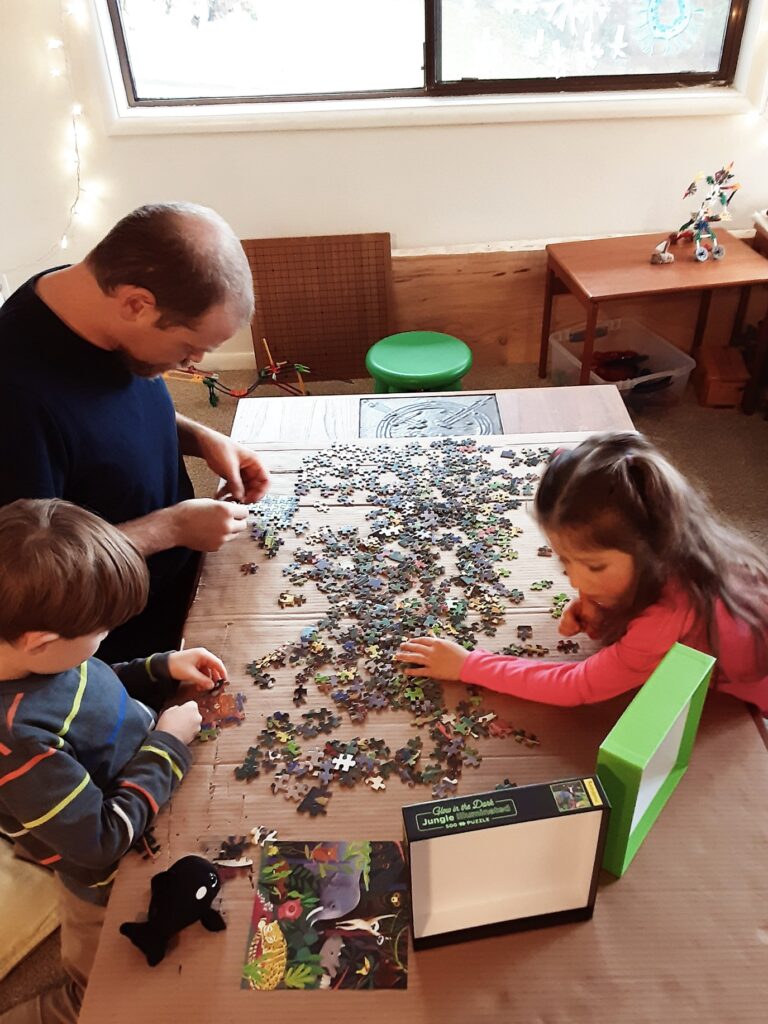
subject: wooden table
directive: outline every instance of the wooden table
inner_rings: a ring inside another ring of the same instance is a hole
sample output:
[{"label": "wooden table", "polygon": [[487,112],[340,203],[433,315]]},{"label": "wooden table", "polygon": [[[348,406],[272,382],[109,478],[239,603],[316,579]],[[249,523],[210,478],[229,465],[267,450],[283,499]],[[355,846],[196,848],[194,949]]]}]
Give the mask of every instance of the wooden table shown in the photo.
[{"label": "wooden table", "polygon": [[313,396],[297,399],[279,397],[246,399],[239,401],[231,436],[243,443],[259,447],[295,445],[310,447],[360,439],[361,402],[374,401],[381,403],[406,399],[412,401],[436,400],[450,404],[461,398],[493,395],[497,399],[503,434],[523,434],[541,432],[628,430],[635,429],[615,386],[599,386],[585,390],[579,387],[563,387],[556,390],[540,388],[406,394]]},{"label": "wooden table", "polygon": [[[552,303],[554,295],[571,292],[585,308],[586,324],[580,378],[580,385],[588,384],[600,303],[613,300],[701,290],[701,298],[691,351],[695,354],[703,339],[713,290],[737,286],[741,292],[731,339],[741,331],[750,286],[768,283],[768,263],[749,244],[725,231],[719,230],[718,235],[726,249],[725,258],[698,263],[693,256],[693,245],[682,242],[670,248],[675,256],[675,263],[667,265],[651,265],[650,256],[664,235],[651,234],[551,244],[546,247],[547,263],[545,296],[540,349],[539,376],[545,378],[547,370]],[[764,330],[768,333],[768,317],[764,323]]]},{"label": "wooden table", "polygon": [[[768,760],[755,727],[742,704],[716,695],[709,699],[689,772],[622,881],[603,876],[592,922],[499,937],[410,955],[406,992],[252,992],[239,988],[253,899],[252,881],[244,876],[225,883],[220,901],[229,927],[217,936],[189,928],[159,967],[150,970],[118,930],[121,922],[138,918],[146,909],[151,876],[185,854],[200,852],[200,840],[244,833],[259,823],[278,828],[280,839],[325,840],[401,839],[401,805],[429,798],[429,788],[410,790],[394,778],[381,793],[336,788],[327,818],[307,819],[291,803],[271,794],[265,777],[246,785],[232,774],[263,725],[263,716],[279,708],[292,711],[293,669],[278,669],[273,692],[252,688],[244,666],[318,620],[326,598],[309,586],[304,608],[278,610],[275,597],[286,585],[281,569],[304,541],[287,536],[278,558],[267,561],[247,537],[239,538],[208,559],[186,629],[187,645],[206,645],[225,659],[233,687],[247,694],[246,722],[195,748],[194,766],[171,804],[156,820],[156,833],[162,847],[155,864],[130,854],[120,867],[80,1024],[119,1024],[135,1020],[207,1022],[304,1020],[332,1024],[352,1018],[372,1022],[507,1024],[615,1024],[764,1021],[767,944],[764,793],[768,787]],[[507,778],[522,784],[593,771],[598,746],[628,702],[625,697],[588,708],[558,709],[489,694],[485,703],[517,726],[538,734],[542,745],[532,750],[508,740],[480,741],[481,767],[465,771],[459,793],[480,792]],[[514,638],[520,622],[534,624],[536,641],[554,649],[557,637],[547,595],[530,592],[530,582],[545,572],[535,554],[539,539],[527,506],[511,516],[524,527],[514,579],[526,592],[525,608],[512,607],[497,637],[486,642],[497,649]],[[297,467],[324,442],[270,440],[265,446],[248,429],[267,400],[297,409],[306,403],[298,398],[244,401],[236,422],[238,439],[262,451],[273,473],[274,493],[291,493]],[[375,735],[395,750],[415,733],[409,714],[387,711],[358,726],[345,721],[336,734],[342,738]],[[516,434],[482,440],[494,448],[488,459],[501,466],[500,451],[513,446],[578,442],[584,433]],[[313,512],[317,491],[302,498],[301,518],[334,525],[363,523],[367,506],[332,506],[324,517]],[[573,389],[613,408],[614,426],[625,429],[628,417],[614,388]],[[540,389],[549,417],[569,419],[569,396],[560,389]],[[359,459],[385,459],[387,450],[401,441],[360,443]],[[545,565],[556,591],[568,585],[554,559]],[[485,890],[494,886],[479,865],[470,883]],[[256,558],[261,566],[256,576],[242,576],[238,565]],[[467,693],[463,686],[445,687],[451,707]],[[325,426],[332,420],[333,402],[325,407]],[[329,703],[315,695],[308,708]]]}]

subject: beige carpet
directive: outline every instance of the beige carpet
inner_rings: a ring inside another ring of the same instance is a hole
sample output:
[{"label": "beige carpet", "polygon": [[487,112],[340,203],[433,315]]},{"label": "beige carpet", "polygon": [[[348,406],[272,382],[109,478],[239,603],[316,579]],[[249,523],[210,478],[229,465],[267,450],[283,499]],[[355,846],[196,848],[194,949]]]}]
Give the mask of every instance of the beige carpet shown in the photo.
[{"label": "beige carpet", "polygon": [[[768,546],[768,516],[765,511],[768,489],[768,423],[759,416],[746,417],[736,410],[712,410],[697,406],[691,388],[679,405],[646,411],[632,416],[636,426],[662,448],[683,472],[707,491],[719,513],[761,545]],[[0,1012],[14,1003],[57,982],[59,975],[57,936],[52,936],[0,984]],[[217,408],[209,406],[207,391],[203,385],[186,382],[170,382],[170,389],[179,412],[228,434],[237,402],[222,395]],[[497,368],[476,369],[464,380],[467,389],[504,388],[548,386],[548,382],[539,380],[534,366],[528,364]],[[351,382],[312,382],[310,377],[309,388],[315,394],[367,393],[372,390],[370,379]],[[195,459],[188,462],[198,495],[211,495],[215,484],[214,476]],[[254,377],[251,371],[222,373],[222,382],[235,389],[248,387]],[[278,388],[263,386],[256,391],[254,397],[279,397],[282,393]]]}]

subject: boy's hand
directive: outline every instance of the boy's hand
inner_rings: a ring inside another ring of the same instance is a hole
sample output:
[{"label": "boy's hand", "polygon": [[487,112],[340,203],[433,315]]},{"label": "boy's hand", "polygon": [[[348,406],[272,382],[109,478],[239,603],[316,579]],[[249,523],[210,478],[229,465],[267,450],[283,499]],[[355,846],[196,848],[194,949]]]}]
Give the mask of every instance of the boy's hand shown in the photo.
[{"label": "boy's hand", "polygon": [[171,677],[186,684],[183,688],[185,692],[192,691],[203,692],[212,690],[217,683],[226,680],[227,676],[225,666],[221,660],[204,648],[200,647],[178,652],[172,652],[168,659],[168,669]]},{"label": "boy's hand", "polygon": [[402,670],[406,676],[421,676],[444,681],[459,680],[463,664],[470,652],[453,641],[431,637],[420,637],[403,643],[393,658],[397,661],[410,663],[418,667]]},{"label": "boy's hand", "polygon": [[187,745],[191,743],[200,731],[202,719],[198,706],[194,701],[189,701],[184,704],[169,708],[160,715],[156,725],[157,730],[166,732],[174,736]]}]

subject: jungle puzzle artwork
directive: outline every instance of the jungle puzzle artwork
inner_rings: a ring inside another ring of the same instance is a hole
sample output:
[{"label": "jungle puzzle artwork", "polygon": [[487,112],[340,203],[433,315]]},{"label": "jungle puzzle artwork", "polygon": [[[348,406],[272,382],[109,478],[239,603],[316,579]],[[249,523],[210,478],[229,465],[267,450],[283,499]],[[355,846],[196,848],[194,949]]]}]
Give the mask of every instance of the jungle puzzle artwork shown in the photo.
[{"label": "jungle puzzle artwork", "polygon": [[241,984],[242,988],[262,991],[278,989],[406,989],[409,917],[407,873],[401,844],[392,842],[278,842],[265,847],[258,880]]}]

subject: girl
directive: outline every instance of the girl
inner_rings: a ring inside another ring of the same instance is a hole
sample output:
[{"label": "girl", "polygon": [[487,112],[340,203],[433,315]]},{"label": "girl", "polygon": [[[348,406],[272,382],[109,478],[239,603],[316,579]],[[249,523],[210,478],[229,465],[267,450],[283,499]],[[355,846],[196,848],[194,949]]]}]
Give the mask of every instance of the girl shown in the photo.
[{"label": "girl", "polygon": [[643,436],[629,432],[594,435],[573,450],[556,451],[544,474],[535,499],[536,517],[578,594],[563,614],[559,631],[566,637],[582,631],[602,643],[602,650],[580,662],[542,663],[475,650],[471,652],[452,641],[424,636],[402,643],[395,660],[411,664],[405,675],[457,680],[548,704],[573,705],[602,701],[642,685],[676,641],[718,657],[714,686],[768,711],[768,561],[749,541],[717,522],[707,502]]}]

